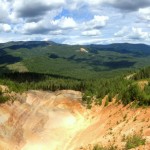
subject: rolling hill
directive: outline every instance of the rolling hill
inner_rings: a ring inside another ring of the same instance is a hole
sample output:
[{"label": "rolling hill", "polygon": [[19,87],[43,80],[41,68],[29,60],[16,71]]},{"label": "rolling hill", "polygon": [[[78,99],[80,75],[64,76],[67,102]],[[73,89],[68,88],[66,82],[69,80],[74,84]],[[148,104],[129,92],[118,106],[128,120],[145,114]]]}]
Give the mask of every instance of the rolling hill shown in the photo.
[{"label": "rolling hill", "polygon": [[107,45],[70,45],[60,44],[50,41],[46,42],[42,41],[28,41],[26,42],[20,41],[18,42],[12,42],[4,43],[0,44],[0,71],[3,72],[13,71],[26,72],[43,73],[48,74],[59,75],[81,79],[87,79],[101,77],[111,77],[128,71],[147,66],[150,64],[150,45],[139,44],[119,43]]}]

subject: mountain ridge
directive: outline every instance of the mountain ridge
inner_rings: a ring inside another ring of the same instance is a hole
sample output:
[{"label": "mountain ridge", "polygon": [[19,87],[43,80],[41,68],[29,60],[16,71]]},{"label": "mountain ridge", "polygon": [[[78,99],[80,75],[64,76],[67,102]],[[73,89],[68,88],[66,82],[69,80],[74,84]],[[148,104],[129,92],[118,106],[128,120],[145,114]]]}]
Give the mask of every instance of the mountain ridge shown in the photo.
[{"label": "mountain ridge", "polygon": [[[40,73],[58,74],[68,76],[80,78],[94,78],[100,76],[107,76],[111,75],[110,72],[113,72],[115,76],[119,73],[128,71],[133,69],[133,70],[144,67],[149,65],[150,61],[150,46],[143,44],[131,44],[125,43],[121,44],[121,43],[106,45],[75,45],[59,44],[52,41],[21,41],[19,42],[11,42],[0,44],[0,70],[17,71],[21,72],[26,71]],[[87,77],[84,77],[83,72],[85,73]],[[85,49],[85,51],[81,51],[81,49]]]},{"label": "mountain ridge", "polygon": [[91,44],[93,43],[89,44],[69,44],[58,42],[57,42],[50,40],[46,41],[42,40],[44,41],[36,40],[27,41],[23,41],[19,40],[21,41],[12,41],[4,42],[0,43],[0,44],[13,43],[17,43],[22,42],[23,43],[30,42],[28,43],[33,42],[40,42],[51,43],[65,45],[71,45],[69,46],[74,45],[79,45],[83,46],[92,45],[105,45],[103,46],[108,45],[112,45],[119,44],[117,45],[122,44],[137,45],[145,45],[150,46],[149,44],[143,43],[134,43],[126,42],[122,42],[116,43],[118,42],[103,44]]}]

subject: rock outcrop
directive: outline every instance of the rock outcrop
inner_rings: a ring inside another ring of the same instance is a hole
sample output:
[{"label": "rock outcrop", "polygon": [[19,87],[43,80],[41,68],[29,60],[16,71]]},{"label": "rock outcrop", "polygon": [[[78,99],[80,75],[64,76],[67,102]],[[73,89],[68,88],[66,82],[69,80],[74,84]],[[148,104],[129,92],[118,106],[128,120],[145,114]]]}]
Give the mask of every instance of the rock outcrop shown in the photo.
[{"label": "rock outcrop", "polygon": [[88,53],[88,51],[84,48],[80,48],[80,52],[83,52]]}]

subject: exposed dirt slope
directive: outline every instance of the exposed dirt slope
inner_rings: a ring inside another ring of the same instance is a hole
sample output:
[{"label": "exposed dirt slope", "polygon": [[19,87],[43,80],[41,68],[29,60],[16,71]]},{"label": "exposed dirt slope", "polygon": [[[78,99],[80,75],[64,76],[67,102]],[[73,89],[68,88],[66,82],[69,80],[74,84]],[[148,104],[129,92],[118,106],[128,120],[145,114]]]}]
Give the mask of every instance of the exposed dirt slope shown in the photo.
[{"label": "exposed dirt slope", "polygon": [[139,87],[143,90],[145,86],[149,84],[149,81],[145,80],[142,80],[137,82]]},{"label": "exposed dirt slope", "polygon": [[102,106],[95,106],[90,110],[86,109],[80,102],[81,98],[81,93],[79,92],[68,90],[64,90],[53,93],[40,91],[30,91],[21,95],[22,96],[17,96],[18,100],[12,103],[0,104],[0,150],[70,150],[87,149],[91,149],[95,143],[102,143],[102,145],[107,145],[111,143],[118,145],[118,149],[121,149],[126,144],[122,140],[123,136],[129,135],[135,132],[141,132],[147,140],[147,146],[139,148],[148,150],[150,141],[150,109],[132,109],[119,105],[113,103],[106,107]]}]

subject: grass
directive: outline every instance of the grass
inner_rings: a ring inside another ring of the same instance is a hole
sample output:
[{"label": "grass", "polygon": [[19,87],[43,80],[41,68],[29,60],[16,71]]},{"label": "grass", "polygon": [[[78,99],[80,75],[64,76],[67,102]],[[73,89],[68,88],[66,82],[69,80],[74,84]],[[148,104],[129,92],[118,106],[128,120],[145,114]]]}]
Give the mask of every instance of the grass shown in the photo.
[{"label": "grass", "polygon": [[143,138],[142,135],[135,134],[130,136],[129,135],[126,139],[126,141],[125,150],[126,150],[130,149],[135,148],[141,145],[145,145],[146,139]]},{"label": "grass", "polygon": [[27,70],[26,66],[24,66],[24,64],[20,62],[16,62],[18,63],[11,64],[7,66],[9,70],[12,70],[20,72],[28,72],[28,68]]},{"label": "grass", "polygon": [[[125,147],[125,149],[123,150],[127,150],[138,147],[141,145],[145,145],[146,141],[147,140],[143,138],[142,135],[138,134],[133,134],[135,135],[131,135],[127,137],[123,136],[123,137],[122,141],[126,142]],[[102,146],[97,144],[97,146],[96,144],[93,148],[93,150],[117,150],[117,146],[113,145],[106,146]]]},{"label": "grass", "polygon": [[0,88],[0,104],[6,102],[8,99],[8,97],[3,95],[2,91],[1,90]]},{"label": "grass", "polygon": [[118,148],[115,146],[111,145],[107,147],[102,146],[98,145],[95,145],[93,149],[94,150],[116,150]]}]

